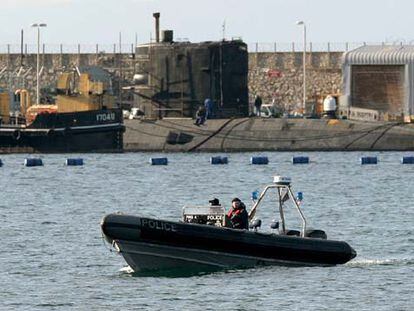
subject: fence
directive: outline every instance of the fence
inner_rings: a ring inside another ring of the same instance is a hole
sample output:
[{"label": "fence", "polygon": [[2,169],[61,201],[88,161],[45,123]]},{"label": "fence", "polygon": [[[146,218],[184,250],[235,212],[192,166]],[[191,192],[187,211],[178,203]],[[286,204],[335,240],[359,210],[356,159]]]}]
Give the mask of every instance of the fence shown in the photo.
[{"label": "fence", "polygon": [[[53,54],[91,54],[106,53],[113,54],[117,53],[128,54],[135,54],[135,44],[122,44],[121,47],[117,44],[42,44],[40,47],[40,53]],[[391,42],[393,43],[385,42],[326,42],[322,43],[318,42],[310,42],[306,44],[306,51],[313,52],[345,52],[366,45],[397,45],[410,44],[413,42]],[[271,52],[303,52],[303,43],[293,42],[254,42],[248,44],[248,50],[250,53]],[[25,54],[37,54],[37,45],[29,45],[27,44],[23,45],[23,52],[20,44],[0,44],[0,54],[20,54],[21,52]]]},{"label": "fence", "polygon": [[[131,54],[135,53],[135,44],[122,44],[121,47],[117,44],[41,44],[40,47],[40,53],[49,54],[90,54],[107,53],[111,54],[114,53]],[[37,54],[37,45],[24,44],[23,47],[19,44],[2,44],[0,47],[0,54],[21,54],[23,51],[23,54]]]},{"label": "fence", "polygon": [[[352,50],[362,46],[369,45],[395,46],[396,45],[412,44],[412,42],[406,43],[408,42],[326,42],[322,43],[318,42],[308,42],[306,45],[306,51],[313,52],[344,52]],[[253,43],[248,43],[248,50],[250,53],[273,52],[302,52],[304,47],[303,43],[292,42],[288,43],[281,43],[277,42],[271,43],[262,43],[257,42]]]}]

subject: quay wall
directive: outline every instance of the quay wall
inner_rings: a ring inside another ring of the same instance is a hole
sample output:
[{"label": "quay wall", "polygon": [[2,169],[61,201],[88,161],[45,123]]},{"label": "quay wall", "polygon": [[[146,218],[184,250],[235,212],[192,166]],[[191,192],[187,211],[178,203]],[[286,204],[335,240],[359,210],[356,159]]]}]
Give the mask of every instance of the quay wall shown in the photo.
[{"label": "quay wall", "polygon": [[[249,85],[250,101],[252,101],[255,94],[261,94],[264,103],[271,103],[273,99],[283,110],[294,110],[302,101],[302,95],[303,63],[302,52],[258,52],[249,54]],[[117,95],[121,63],[123,82],[127,84],[138,70],[134,54],[101,53],[79,54],[57,54],[40,54],[40,65],[43,69],[41,76],[41,87],[54,87],[60,73],[72,69],[76,66],[87,66],[94,65],[103,67],[110,72],[113,77],[113,87],[115,95]],[[340,93],[342,86],[341,62],[342,52],[313,52],[307,54],[306,62],[307,78],[307,101],[315,102],[319,96],[323,96],[330,93]],[[36,83],[36,54],[26,54],[23,58],[18,54],[0,54],[0,87],[12,90],[25,88],[29,90],[33,101],[35,97]],[[23,71],[18,72],[23,65]]]},{"label": "quay wall", "polygon": [[[303,52],[276,52],[272,53],[249,53],[249,86],[250,100],[253,101],[255,94],[259,94],[262,98],[264,103],[270,103],[274,100],[275,104],[280,107],[285,111],[291,111],[302,107],[303,97]],[[320,98],[330,94],[340,94],[342,89],[342,52],[313,52],[306,54],[306,83],[307,103],[316,103]]]}]

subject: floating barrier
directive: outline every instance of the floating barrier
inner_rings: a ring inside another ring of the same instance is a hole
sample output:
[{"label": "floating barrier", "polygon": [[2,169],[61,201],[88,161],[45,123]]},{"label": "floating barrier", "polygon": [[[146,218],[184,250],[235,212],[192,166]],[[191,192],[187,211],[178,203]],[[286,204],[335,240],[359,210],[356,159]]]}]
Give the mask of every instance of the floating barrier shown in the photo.
[{"label": "floating barrier", "polygon": [[66,159],[66,165],[69,166],[83,166],[84,164],[84,162],[82,158],[70,158]]},{"label": "floating barrier", "polygon": [[38,158],[27,158],[26,160],[25,158],[24,164],[25,166],[30,167],[39,166],[43,166],[43,164],[42,159]]},{"label": "floating barrier", "polygon": [[414,156],[405,156],[401,159],[401,163],[404,164],[414,164]]},{"label": "floating barrier", "polygon": [[305,156],[297,156],[292,158],[292,163],[295,164],[309,164],[309,157]]},{"label": "floating barrier", "polygon": [[150,164],[153,165],[168,165],[168,159],[166,158],[150,158]]},{"label": "floating barrier", "polygon": [[251,164],[260,165],[265,165],[269,163],[268,157],[262,156],[258,157],[252,157],[250,158],[250,162]]},{"label": "floating barrier", "polygon": [[216,157],[211,157],[210,159],[210,163],[214,165],[219,164],[228,164],[228,159],[227,157],[215,156]]},{"label": "floating barrier", "polygon": [[377,164],[378,160],[377,161],[377,157],[361,157],[361,165],[373,164]]},{"label": "floating barrier", "polygon": [[[250,163],[256,165],[265,165],[269,163],[268,157],[264,156],[254,156],[250,158]],[[41,158],[26,158],[24,161],[24,165],[28,167],[39,166],[43,166],[43,162]],[[214,156],[209,158],[212,165],[228,164],[228,156]],[[378,158],[375,156],[365,156],[360,158],[361,165],[378,164]],[[83,158],[67,158],[65,162],[66,166],[83,166],[84,162]],[[295,156],[291,159],[293,164],[309,164],[310,160],[308,156]],[[168,158],[164,157],[165,158],[150,158],[150,165],[168,165]],[[401,164],[414,164],[414,156],[403,156],[401,159]],[[0,167],[4,164],[1,158],[0,160]]]}]

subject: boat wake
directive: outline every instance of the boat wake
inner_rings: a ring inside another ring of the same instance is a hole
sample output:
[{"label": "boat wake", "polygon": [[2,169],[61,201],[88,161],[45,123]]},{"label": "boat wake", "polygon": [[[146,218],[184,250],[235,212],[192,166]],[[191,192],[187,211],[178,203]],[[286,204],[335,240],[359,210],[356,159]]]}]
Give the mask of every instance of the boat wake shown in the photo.
[{"label": "boat wake", "polygon": [[133,274],[134,272],[134,271],[129,265],[127,266],[126,266],[120,269],[119,272],[126,274]]},{"label": "boat wake", "polygon": [[135,272],[130,266],[125,266],[119,270],[120,274],[135,277],[159,277],[176,278],[187,277],[207,275],[213,273],[220,271],[220,269],[201,270],[197,269],[178,268],[170,269],[148,270],[139,271]]},{"label": "boat wake", "polygon": [[358,267],[377,266],[384,266],[389,265],[393,266],[410,265],[414,265],[414,258],[390,258],[388,259],[364,259],[354,260],[350,262],[349,262],[345,265],[352,267]]}]

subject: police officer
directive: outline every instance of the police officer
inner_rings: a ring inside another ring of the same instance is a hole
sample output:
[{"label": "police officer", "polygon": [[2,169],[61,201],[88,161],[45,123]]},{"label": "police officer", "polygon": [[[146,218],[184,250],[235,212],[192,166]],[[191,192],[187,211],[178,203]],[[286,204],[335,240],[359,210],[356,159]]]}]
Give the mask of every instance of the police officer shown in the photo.
[{"label": "police officer", "polygon": [[232,206],[227,215],[228,219],[229,219],[232,226],[232,228],[239,229],[248,229],[248,213],[247,213],[245,204],[238,198],[234,198],[232,201]]}]

